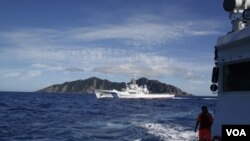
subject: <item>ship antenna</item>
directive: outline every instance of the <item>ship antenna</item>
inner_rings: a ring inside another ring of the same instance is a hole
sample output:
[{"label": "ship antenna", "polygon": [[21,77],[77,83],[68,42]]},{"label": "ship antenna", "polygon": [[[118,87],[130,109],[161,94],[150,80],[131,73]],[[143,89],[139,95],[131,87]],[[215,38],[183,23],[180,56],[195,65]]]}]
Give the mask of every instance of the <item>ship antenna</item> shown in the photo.
[{"label": "ship antenna", "polygon": [[229,17],[231,19],[232,27],[232,32],[238,31],[244,29],[244,28],[249,26],[250,18],[250,0],[224,0],[223,5],[225,11],[230,12]]}]

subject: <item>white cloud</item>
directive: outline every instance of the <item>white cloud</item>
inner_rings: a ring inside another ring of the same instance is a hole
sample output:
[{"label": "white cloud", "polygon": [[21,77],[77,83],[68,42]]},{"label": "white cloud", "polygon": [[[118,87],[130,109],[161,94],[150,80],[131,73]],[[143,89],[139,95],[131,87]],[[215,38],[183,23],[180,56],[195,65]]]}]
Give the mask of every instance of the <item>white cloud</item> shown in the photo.
[{"label": "white cloud", "polygon": [[166,56],[158,55],[157,52],[137,52],[133,50],[128,50],[120,48],[108,48],[84,47],[72,46],[65,48],[59,48],[47,47],[33,48],[29,47],[24,49],[22,48],[14,50],[8,51],[11,53],[18,58],[29,60],[32,60],[33,64],[31,65],[31,69],[35,69],[40,71],[40,72],[29,72],[26,76],[30,78],[33,77],[40,76],[42,71],[52,71],[81,72],[85,71],[88,72],[97,73],[95,72],[117,75],[121,74],[130,77],[136,75],[137,77],[142,76],[150,77],[173,76],[189,80],[198,80],[202,78],[201,73],[209,70],[211,66],[197,62],[188,62],[178,59],[178,57],[171,58]]},{"label": "white cloud", "polygon": [[42,75],[42,71],[36,70],[28,70],[28,71],[16,69],[11,69],[13,70],[0,70],[0,76],[4,77],[5,78],[10,78],[21,79],[25,79],[37,77]]},{"label": "white cloud", "polygon": [[47,71],[60,71],[64,70],[64,68],[60,66],[53,66],[46,64],[38,63],[34,63],[36,64],[32,64],[31,67],[37,69],[41,69]]},{"label": "white cloud", "polygon": [[[34,29],[30,28],[17,30],[13,32],[1,32],[0,37],[4,38],[8,43],[18,47],[30,48],[29,53],[31,54],[35,52],[37,48],[63,48],[64,44],[69,44],[74,47],[77,46],[71,44],[82,44],[85,42],[90,42],[92,43],[96,41],[109,40],[119,41],[122,43],[140,47],[149,46],[159,45],[168,43],[173,42],[177,42],[182,39],[186,37],[199,36],[208,36],[221,34],[219,30],[220,23],[216,21],[183,21],[179,22],[177,21],[169,23],[157,22],[150,21],[146,20],[142,20],[138,22],[130,21],[132,22],[127,21],[126,23],[115,25],[103,25],[84,27],[80,27],[68,29],[64,29],[63,31],[50,29]],[[53,52],[54,58],[61,59],[66,58],[62,54]],[[37,57],[47,57],[52,55],[48,52],[49,54],[38,55]]]},{"label": "white cloud", "polygon": [[[202,80],[191,80],[193,79],[189,80],[190,83],[198,85],[201,85],[206,83],[206,81]],[[210,83],[209,81],[208,83]]]},{"label": "white cloud", "polygon": [[21,75],[20,72],[6,71],[4,72],[0,72],[1,76],[4,77],[8,77],[6,78],[13,77],[19,77]]},{"label": "white cloud", "polygon": [[26,77],[31,78],[37,77],[42,75],[42,72],[37,70],[31,70],[26,73]]},{"label": "white cloud", "polygon": [[120,57],[118,60],[120,59],[120,63],[114,64],[116,65],[111,64],[107,64],[98,66],[93,68],[93,71],[98,72],[110,74],[120,74],[131,77],[132,76],[142,77],[140,76],[148,77],[155,77],[172,76],[185,79],[189,81],[189,80],[193,82],[197,82],[203,79],[204,79],[204,73],[208,72],[210,69],[210,65],[206,65],[193,62],[186,62],[180,61],[176,58],[169,58],[165,56],[159,56],[156,54],[135,53],[134,56],[130,56],[130,57],[126,59],[126,57]]},{"label": "white cloud", "polygon": [[218,31],[218,24],[216,27],[217,22],[213,21],[196,21],[192,22],[188,21],[182,21],[184,22],[168,23],[169,24],[163,23],[154,23],[150,22],[150,23],[145,22],[132,24],[127,23],[122,25],[107,25],[95,27],[89,27],[71,30],[71,38],[86,41],[109,40],[118,40],[130,43],[134,43],[132,45],[139,44],[136,46],[144,46],[146,45],[151,46],[159,44],[165,44],[171,42],[175,42],[183,38],[193,36],[205,36],[218,35],[222,33]]},{"label": "white cloud", "polygon": [[59,72],[84,72],[84,69],[77,67],[68,67],[58,66],[45,64],[39,63],[34,63],[36,64],[32,64],[31,67],[31,68],[43,70],[41,71]]},{"label": "white cloud", "polygon": [[[141,76],[158,77],[168,75],[182,78],[188,80],[193,80],[194,83],[199,83],[198,81],[203,78],[202,73],[206,72],[210,69],[209,65],[198,62],[188,62],[181,60],[177,57],[170,57],[159,55],[157,51],[153,52],[141,52],[134,50],[130,50],[121,47],[127,46],[136,47],[152,47],[155,45],[159,45],[166,44],[170,42],[177,42],[187,37],[202,36],[207,36],[221,34],[217,31],[218,27],[217,22],[211,21],[187,21],[177,22],[169,24],[149,22],[141,20],[137,23],[132,24],[128,22],[120,25],[106,25],[90,27],[66,29],[63,32],[49,29],[22,29],[12,32],[5,32],[0,34],[0,38],[5,39],[13,48],[4,48],[0,54],[4,54],[6,56],[14,56],[19,60],[23,60],[32,64],[30,68],[36,70],[30,71],[24,76],[31,78],[41,76],[43,71],[58,71],[77,72],[106,73],[116,75],[122,74],[128,76],[134,75]],[[101,42],[103,40],[108,40],[119,41],[122,45],[118,46],[110,44],[102,43],[100,47],[97,42]],[[11,73],[5,76],[19,76],[19,73]],[[108,45],[108,48],[103,47]]]}]

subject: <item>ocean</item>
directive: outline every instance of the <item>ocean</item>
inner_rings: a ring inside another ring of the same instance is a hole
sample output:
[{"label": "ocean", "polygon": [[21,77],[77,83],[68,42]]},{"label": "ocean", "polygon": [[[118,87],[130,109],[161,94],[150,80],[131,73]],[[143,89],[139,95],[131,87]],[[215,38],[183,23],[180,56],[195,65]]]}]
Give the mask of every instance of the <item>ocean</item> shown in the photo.
[{"label": "ocean", "polygon": [[153,99],[149,100],[141,99],[96,99],[95,95],[83,94],[52,94],[32,93],[0,92],[0,141],[86,141],[186,141],[194,141],[198,140],[198,133],[193,132],[196,121],[196,117],[200,112],[200,108],[204,105],[208,107],[210,113],[214,113],[216,101],[216,97],[177,97],[173,99]]}]

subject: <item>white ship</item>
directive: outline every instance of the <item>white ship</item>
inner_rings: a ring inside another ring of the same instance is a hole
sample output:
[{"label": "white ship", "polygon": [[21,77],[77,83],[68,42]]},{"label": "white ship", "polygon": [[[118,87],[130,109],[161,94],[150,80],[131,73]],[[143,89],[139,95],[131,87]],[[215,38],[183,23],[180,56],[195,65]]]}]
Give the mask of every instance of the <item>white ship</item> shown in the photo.
[{"label": "white ship", "polygon": [[172,98],[176,96],[173,94],[150,94],[148,90],[146,85],[142,86],[139,86],[137,85],[135,80],[132,80],[131,84],[127,85],[126,88],[121,91],[115,90],[97,90],[99,89],[94,90],[95,94],[97,98],[132,98],[136,99],[140,98],[147,99],[164,98]]},{"label": "white ship", "polygon": [[224,0],[224,10],[230,13],[230,17],[232,21],[233,30],[226,35],[218,38],[217,43],[215,47],[215,66],[213,69],[212,84],[210,88],[214,93],[218,93],[218,100],[216,106],[213,126],[212,127],[212,131],[213,141],[218,141],[222,140],[222,125],[250,125],[250,59],[250,0]]}]

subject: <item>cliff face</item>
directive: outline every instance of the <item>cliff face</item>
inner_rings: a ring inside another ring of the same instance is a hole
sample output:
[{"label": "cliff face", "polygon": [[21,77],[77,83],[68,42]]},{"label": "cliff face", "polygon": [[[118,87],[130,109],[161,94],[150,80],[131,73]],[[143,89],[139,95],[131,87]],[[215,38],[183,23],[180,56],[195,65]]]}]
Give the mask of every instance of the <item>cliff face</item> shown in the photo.
[{"label": "cliff face", "polygon": [[[95,88],[98,89],[102,89],[113,90],[111,89],[121,90],[126,87],[126,84],[124,82],[120,83],[115,82],[111,82],[105,79],[104,80],[96,77],[92,77],[84,80],[79,80],[70,82],[66,82],[62,84],[59,84],[53,85],[37,91],[37,92],[52,93],[89,93],[89,94],[93,93],[93,89]],[[151,94],[152,93],[173,93],[177,95],[191,95],[174,86],[170,85],[168,85],[157,80],[149,80],[145,78],[141,78],[135,81],[139,86],[143,85],[147,85],[147,87]]]}]

